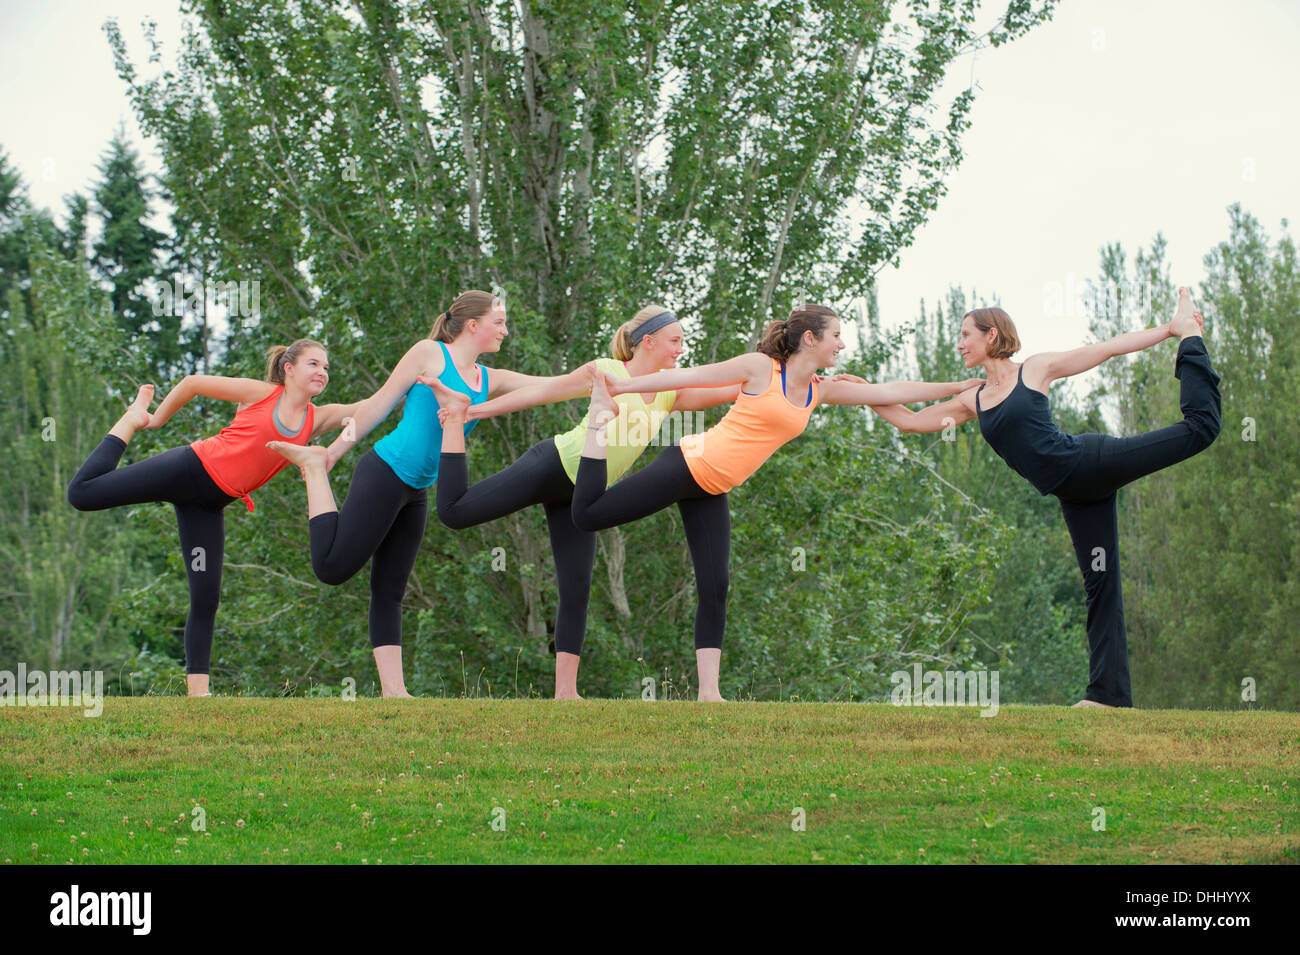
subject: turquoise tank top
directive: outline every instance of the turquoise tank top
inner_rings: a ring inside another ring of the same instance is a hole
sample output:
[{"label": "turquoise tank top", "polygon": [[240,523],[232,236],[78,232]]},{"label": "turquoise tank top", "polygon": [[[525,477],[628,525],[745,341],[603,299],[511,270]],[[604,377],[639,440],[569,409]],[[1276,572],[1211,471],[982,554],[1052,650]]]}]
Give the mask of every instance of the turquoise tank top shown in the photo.
[{"label": "turquoise tank top", "polygon": [[[394,472],[399,479],[412,488],[426,488],[435,483],[438,473],[443,432],[438,416],[439,405],[431,387],[417,382],[408,390],[401,420],[396,428],[374,445],[375,452]],[[478,364],[481,389],[476,391],[462,378],[445,343],[439,341],[445,364],[439,380],[449,388],[469,396],[473,405],[486,402],[489,390],[487,369]],[[467,436],[479,422],[472,421],[465,423],[464,432]]]}]

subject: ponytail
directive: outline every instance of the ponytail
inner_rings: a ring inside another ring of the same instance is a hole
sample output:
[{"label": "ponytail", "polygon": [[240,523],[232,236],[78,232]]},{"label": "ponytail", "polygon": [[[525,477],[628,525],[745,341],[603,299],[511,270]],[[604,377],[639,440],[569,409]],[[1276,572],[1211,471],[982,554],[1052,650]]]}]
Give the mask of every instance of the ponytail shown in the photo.
[{"label": "ponytail", "polygon": [[764,335],[756,350],[784,363],[800,348],[804,332],[811,330],[816,338],[821,340],[831,318],[837,317],[835,312],[827,306],[808,304],[796,307],[785,321],[772,321],[765,330]]},{"label": "ponytail", "polygon": [[285,381],[284,368],[285,364],[295,364],[302,352],[306,349],[314,347],[325,351],[324,346],[314,340],[298,339],[290,345],[276,345],[269,348],[266,353],[267,360],[266,379],[269,383],[283,385]]},{"label": "ponytail", "polygon": [[429,338],[451,344],[460,335],[468,321],[481,318],[489,312],[499,300],[489,292],[478,290],[470,290],[460,294],[448,309],[439,316],[432,327]]},{"label": "ponytail", "polygon": [[621,325],[615,332],[610,343],[610,353],[615,359],[625,362],[632,360],[636,346],[640,343],[640,339],[634,342],[633,337],[635,332],[647,322],[665,313],[671,314],[669,310],[661,306],[652,304],[642,308],[629,320]]}]

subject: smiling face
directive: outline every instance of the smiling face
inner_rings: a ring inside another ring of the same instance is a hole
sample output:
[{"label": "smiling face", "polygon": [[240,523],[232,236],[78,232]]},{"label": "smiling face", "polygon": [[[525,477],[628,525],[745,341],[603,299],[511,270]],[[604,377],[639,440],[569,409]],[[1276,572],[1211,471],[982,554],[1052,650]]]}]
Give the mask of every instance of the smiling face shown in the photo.
[{"label": "smiling face", "polygon": [[800,346],[800,351],[806,351],[813,355],[818,368],[834,366],[838,355],[845,346],[842,336],[840,318],[832,316],[827,321],[819,340],[812,331],[805,331]]},{"label": "smiling face", "polygon": [[992,327],[983,333],[978,329],[972,316],[968,314],[963,320],[957,348],[967,368],[979,366],[987,359],[990,346],[996,341],[997,329]]},{"label": "smiling face", "polygon": [[652,359],[654,368],[661,370],[675,367],[677,360],[684,352],[684,333],[680,322],[673,322],[656,331],[643,337],[637,346],[637,352],[646,354]]},{"label": "smiling face", "polygon": [[285,386],[304,389],[309,399],[322,393],[329,382],[329,371],[328,356],[324,349],[317,346],[310,346],[303,349],[299,354],[296,362],[285,362],[284,368]]},{"label": "smiling face", "polygon": [[485,314],[466,323],[465,334],[470,335],[478,353],[499,352],[504,339],[508,334],[506,309],[503,303],[498,302]]}]

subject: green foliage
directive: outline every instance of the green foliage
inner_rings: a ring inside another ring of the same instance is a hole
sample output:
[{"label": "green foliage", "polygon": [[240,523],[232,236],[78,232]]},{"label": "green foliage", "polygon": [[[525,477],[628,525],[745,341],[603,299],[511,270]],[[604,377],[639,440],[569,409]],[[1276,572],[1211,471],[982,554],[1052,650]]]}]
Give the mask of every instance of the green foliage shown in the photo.
[{"label": "green foliage", "polygon": [[[989,34],[974,35],[975,2],[897,10],[866,2],[695,4],[670,8],[565,2],[521,10],[512,4],[343,4],[195,2],[196,29],[185,39],[177,72],[142,78],[113,23],[106,28],[144,130],[158,141],[187,261],[222,279],[261,282],[261,314],[229,319],[217,368],[223,374],[259,375],[266,346],[306,335],[328,343],[335,380],[327,400],[355,400],[368,395],[453,296],[465,287],[493,288],[508,301],[512,332],[498,362],[531,374],[561,371],[599,354],[612,328],[647,301],[667,301],[686,317],[695,362],[731,357],[798,296],[852,296],[908,242],[942,195],[945,174],[957,163],[973,92],[938,104],[937,86],[955,56],[1019,36],[1049,15],[1053,3],[1013,3]],[[939,607],[954,592],[955,568],[985,551],[949,526],[965,504],[941,505],[928,469],[900,468],[872,452],[861,412],[835,411],[735,495],[730,693],[864,699],[884,692],[877,671],[900,653],[964,659],[971,650],[959,633],[966,606],[913,619],[911,594]],[[431,521],[407,597],[407,682],[415,692],[550,694],[554,572],[540,512],[456,534]],[[257,514],[231,513],[213,676],[242,689],[296,691],[310,684],[371,686],[364,573],[336,589],[317,584],[309,568],[302,486],[284,477],[259,491]],[[691,680],[692,576],[675,511],[603,535],[582,680],[589,693],[636,694],[646,672]],[[573,419],[576,409],[548,407],[481,427],[472,438],[471,474],[488,475]],[[184,603],[184,576],[170,572],[149,588],[142,611],[155,630]],[[917,496],[913,523],[877,529],[864,520],[894,494]],[[230,409],[202,408],[175,420],[193,438],[224,423]],[[814,557],[805,576],[791,578],[782,551],[799,545]],[[827,485],[805,504],[814,460]],[[348,487],[348,461],[331,475],[340,499]],[[506,550],[506,571],[491,570],[491,548]]]}]

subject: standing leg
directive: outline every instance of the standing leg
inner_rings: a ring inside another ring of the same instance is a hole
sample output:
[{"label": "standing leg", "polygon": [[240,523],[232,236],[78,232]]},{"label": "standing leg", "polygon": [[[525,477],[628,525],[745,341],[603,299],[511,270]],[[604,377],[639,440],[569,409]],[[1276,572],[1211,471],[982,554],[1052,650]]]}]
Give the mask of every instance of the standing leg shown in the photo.
[{"label": "standing leg", "polygon": [[678,502],[694,566],[697,589],[697,609],[695,619],[695,644],[700,685],[698,699],[702,701],[723,702],[719,687],[720,653],[725,628],[729,579],[730,523],[728,495],[723,494],[688,498]]},{"label": "standing leg", "polygon": [[190,604],[185,627],[185,646],[188,695],[193,696],[209,696],[210,659],[216,615],[220,598],[224,556],[224,509],[177,503],[175,509],[178,523],[180,543],[189,586]]},{"label": "standing leg", "polygon": [[371,567],[370,588],[369,635],[381,681],[381,690],[384,697],[409,697],[404,684],[401,653],[402,602],[410,575],[413,569],[426,526],[428,508],[427,491],[421,490],[399,511],[388,532],[375,551]]},{"label": "standing leg", "polygon": [[1061,506],[1074,546],[1077,561],[1084,579],[1087,604],[1087,632],[1090,656],[1090,677],[1084,701],[1115,707],[1132,707],[1128,661],[1126,629],[1123,610],[1117,522],[1116,495],[1112,493],[1102,499],[1085,503],[1062,500]]},{"label": "standing leg", "polygon": [[570,500],[549,501],[545,506],[551,545],[556,566],[559,600],[555,635],[556,665],[555,699],[579,699],[576,682],[582,646],[584,642],[596,547],[596,533],[581,530],[573,523]]}]

